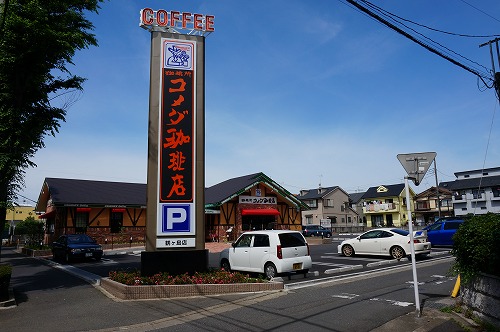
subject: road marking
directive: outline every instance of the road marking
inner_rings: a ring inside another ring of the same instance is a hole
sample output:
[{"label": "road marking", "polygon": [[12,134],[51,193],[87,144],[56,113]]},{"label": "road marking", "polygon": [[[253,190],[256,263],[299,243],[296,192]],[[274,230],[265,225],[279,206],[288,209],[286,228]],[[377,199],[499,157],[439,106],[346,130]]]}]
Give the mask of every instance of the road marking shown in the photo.
[{"label": "road marking", "polygon": [[385,302],[395,306],[407,307],[413,305],[413,303],[409,302],[398,301],[386,299],[372,298],[371,297],[370,301]]},{"label": "road marking", "polygon": [[355,294],[344,293],[340,294],[332,295],[332,297],[338,298],[349,299],[353,299],[359,296],[360,295]]}]

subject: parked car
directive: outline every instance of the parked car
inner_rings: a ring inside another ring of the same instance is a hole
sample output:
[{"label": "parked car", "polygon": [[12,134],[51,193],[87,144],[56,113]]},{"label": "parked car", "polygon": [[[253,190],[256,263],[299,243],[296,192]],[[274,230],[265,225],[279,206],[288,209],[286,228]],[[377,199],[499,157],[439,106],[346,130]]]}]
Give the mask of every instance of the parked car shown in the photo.
[{"label": "parked car", "polygon": [[[338,248],[338,253],[348,257],[352,256],[356,254],[363,255],[379,255],[390,256],[395,259],[401,259],[411,254],[410,235],[408,231],[402,229],[392,228],[378,228],[366,232],[360,235],[355,238],[342,241]],[[430,253],[431,249],[431,244],[424,233],[414,236],[415,255],[426,255]]]},{"label": "parked car", "polygon": [[305,236],[318,236],[330,238],[332,236],[332,232],[328,229],[322,226],[318,225],[305,225],[307,226],[303,226],[303,229],[302,234]]},{"label": "parked car", "polygon": [[463,219],[455,217],[446,217],[437,220],[436,222],[423,228],[423,230],[426,230],[429,241],[431,242],[433,246],[453,246],[453,236],[464,221]]},{"label": "parked car", "polygon": [[303,235],[299,231],[279,230],[264,230],[260,231],[252,231],[243,233],[232,245],[232,247],[224,250],[220,253],[220,267],[229,271],[238,271],[262,273],[269,279],[276,277],[278,274],[291,272],[307,274],[312,265],[312,260],[310,254],[309,247]]},{"label": "parked car", "polygon": [[93,238],[85,234],[70,234],[60,236],[56,241],[52,243],[52,252],[54,260],[62,259],[67,262],[68,262],[76,258],[93,258],[98,261],[102,259],[103,251],[102,246],[98,244]]}]

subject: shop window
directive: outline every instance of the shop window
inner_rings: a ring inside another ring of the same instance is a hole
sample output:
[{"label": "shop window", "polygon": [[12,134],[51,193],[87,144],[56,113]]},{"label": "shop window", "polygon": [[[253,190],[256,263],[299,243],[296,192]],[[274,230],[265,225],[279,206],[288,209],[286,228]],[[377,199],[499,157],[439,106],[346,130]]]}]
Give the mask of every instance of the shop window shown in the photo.
[{"label": "shop window", "polygon": [[77,233],[85,233],[88,225],[89,217],[89,213],[87,212],[76,212],[75,219],[75,229]]}]

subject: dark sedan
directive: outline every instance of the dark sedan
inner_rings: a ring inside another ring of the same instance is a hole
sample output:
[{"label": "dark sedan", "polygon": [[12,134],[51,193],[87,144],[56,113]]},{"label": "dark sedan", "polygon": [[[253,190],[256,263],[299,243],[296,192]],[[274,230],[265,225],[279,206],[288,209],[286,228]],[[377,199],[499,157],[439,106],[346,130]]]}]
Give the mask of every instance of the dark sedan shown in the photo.
[{"label": "dark sedan", "polygon": [[307,237],[308,236],[313,236],[311,237],[317,236],[329,238],[332,236],[332,232],[326,228],[322,226],[318,225],[306,225],[308,226],[303,226],[303,229],[302,234]]},{"label": "dark sedan", "polygon": [[89,258],[93,258],[98,261],[102,259],[103,251],[102,246],[89,236],[85,234],[71,234],[69,235],[63,235],[56,240],[52,245],[52,252],[54,260],[62,259],[67,262],[68,262],[76,258],[84,259]]}]

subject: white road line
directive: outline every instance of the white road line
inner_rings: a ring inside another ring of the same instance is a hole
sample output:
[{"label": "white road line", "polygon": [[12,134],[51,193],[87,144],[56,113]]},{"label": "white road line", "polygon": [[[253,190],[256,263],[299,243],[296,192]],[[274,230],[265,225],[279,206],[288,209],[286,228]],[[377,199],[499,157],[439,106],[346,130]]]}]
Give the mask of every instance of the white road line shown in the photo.
[{"label": "white road line", "polygon": [[395,306],[407,307],[413,305],[413,303],[409,302],[398,301],[386,299],[375,298],[371,298],[370,301],[385,302]]}]

